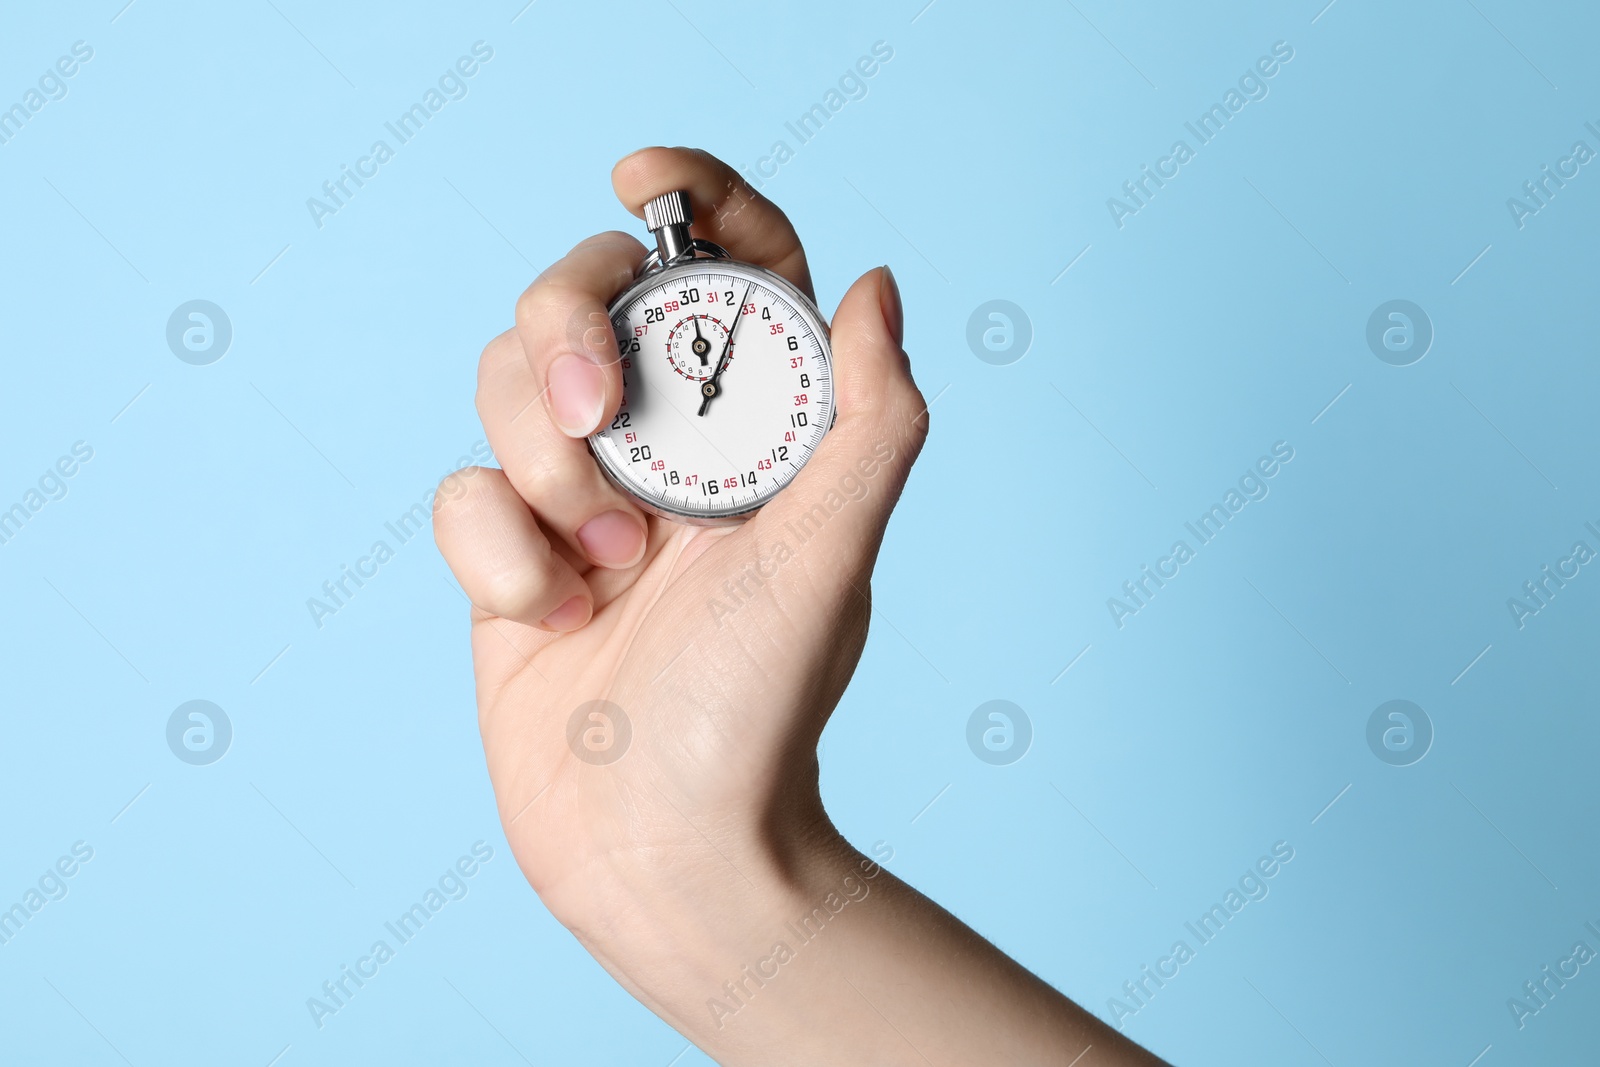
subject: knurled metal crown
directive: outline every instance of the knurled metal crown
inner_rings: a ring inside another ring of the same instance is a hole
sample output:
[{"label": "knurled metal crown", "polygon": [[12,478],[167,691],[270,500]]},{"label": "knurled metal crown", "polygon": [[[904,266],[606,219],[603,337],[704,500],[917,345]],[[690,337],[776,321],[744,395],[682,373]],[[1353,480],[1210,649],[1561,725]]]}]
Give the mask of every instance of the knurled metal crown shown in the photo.
[{"label": "knurled metal crown", "polygon": [[689,195],[683,191],[670,191],[651,200],[644,205],[643,212],[645,222],[650,232],[655,233],[669,226],[689,226],[692,222],[692,216]]},{"label": "knurled metal crown", "polygon": [[686,261],[694,257],[694,243],[690,234],[691,212],[689,195],[680,190],[667,192],[645,203],[643,213],[648,229],[656,237],[658,260],[663,267]]}]

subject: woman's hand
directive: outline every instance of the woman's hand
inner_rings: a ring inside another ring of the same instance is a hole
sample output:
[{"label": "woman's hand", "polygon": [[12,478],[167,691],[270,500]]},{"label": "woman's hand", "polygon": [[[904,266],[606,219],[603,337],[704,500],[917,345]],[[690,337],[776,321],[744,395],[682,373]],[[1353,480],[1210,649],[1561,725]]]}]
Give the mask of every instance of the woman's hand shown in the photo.
[{"label": "woman's hand", "polygon": [[[670,875],[696,856],[738,879],[711,845],[730,834],[738,851],[779,849],[825,830],[814,753],[820,731],[853,672],[866,636],[870,573],[885,524],[925,433],[924,405],[900,347],[900,302],[888,269],[870,270],[845,296],[832,327],[838,420],[794,483],[752,519],[735,528],[688,527],[643,514],[601,474],[583,439],[615,415],[623,385],[606,304],[632,280],[645,249],[629,235],[611,232],[588,239],[541,275],[516,304],[516,327],[490,342],[480,364],[478,408],[501,469],[462,471],[439,488],[435,518],[438,545],[473,603],[473,647],[485,750],[508,838],[529,879],[558,917],[587,924],[598,895],[621,879]],[[646,201],[673,188],[690,191],[698,235],[720,243],[736,258],[772,269],[812,294],[803,250],[787,218],[713,157],[689,150],[649,149],[626,158],[613,171],[617,196],[637,215]]]},{"label": "woman's hand", "polygon": [[[999,1009],[971,1001],[984,1062],[1058,1062],[1072,1057],[1101,1030],[1075,1009],[1054,1026],[1038,1019],[1068,1003],[937,908],[852,851],[831,827],[818,796],[817,739],[857,665],[869,626],[871,573],[888,518],[926,435],[927,413],[902,348],[901,298],[888,268],[868,270],[846,293],[831,324],[837,421],[791,486],[740,527],[692,528],[643,514],[601,474],[583,439],[615,415],[623,388],[607,303],[631,282],[645,249],[632,237],[614,231],[585,240],[538,278],[517,302],[515,327],[488,344],[480,364],[477,406],[502,470],[470,468],[446,479],[436,496],[435,539],[472,603],[472,645],[486,758],[508,840],[526,876],[549,908],[629,990],[724,1063],[931,1062],[970,1062],[950,1037],[941,981],[1000,983],[1007,1003]],[[652,148],[627,156],[612,172],[617,197],[635,214],[661,192],[689,191],[696,234],[813,292],[802,246],[787,218],[724,164],[699,150]],[[801,941],[799,932],[826,924],[829,936]],[[1001,1034],[1011,1016],[1033,1036]],[[910,924],[915,945],[897,943]]]}]

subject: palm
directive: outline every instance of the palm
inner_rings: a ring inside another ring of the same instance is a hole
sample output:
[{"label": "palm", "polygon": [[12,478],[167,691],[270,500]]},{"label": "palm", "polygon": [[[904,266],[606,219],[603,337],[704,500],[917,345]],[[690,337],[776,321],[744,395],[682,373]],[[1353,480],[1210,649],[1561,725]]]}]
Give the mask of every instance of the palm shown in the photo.
[{"label": "palm", "polygon": [[[473,632],[473,652],[480,696],[480,721],[489,769],[510,843],[535,885],[547,898],[581,890],[594,866],[672,835],[686,847],[703,849],[720,811],[766,806],[781,819],[785,803],[815,797],[815,739],[856,663],[865,634],[866,603],[825,606],[807,597],[755,595],[745,601],[731,601],[724,583],[749,559],[768,525],[758,520],[732,530],[696,529],[651,519],[647,556],[630,572],[577,567],[594,590],[595,616],[580,630],[559,635],[491,615],[477,619]],[[739,695],[762,692],[762,706],[752,707]],[[713,598],[734,615],[713,613]]]}]

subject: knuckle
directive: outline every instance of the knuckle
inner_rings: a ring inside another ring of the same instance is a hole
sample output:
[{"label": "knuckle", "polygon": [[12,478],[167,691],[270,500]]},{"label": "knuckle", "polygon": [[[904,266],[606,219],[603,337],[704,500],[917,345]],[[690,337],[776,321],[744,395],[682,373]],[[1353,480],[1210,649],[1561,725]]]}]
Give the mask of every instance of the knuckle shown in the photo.
[{"label": "knuckle", "polygon": [[550,296],[550,289],[553,284],[548,278],[547,270],[518,296],[514,310],[514,320],[519,328],[525,328],[534,324],[541,318]]},{"label": "knuckle", "polygon": [[552,268],[544,273],[518,297],[515,309],[515,320],[519,329],[538,328],[554,318],[563,319],[583,310],[585,305],[595,303],[595,295],[563,274]]},{"label": "knuckle", "polygon": [[530,496],[536,496],[545,501],[560,501],[570,498],[575,492],[575,479],[568,463],[558,449],[547,447],[536,440],[529,440],[516,452],[515,465],[518,485]]},{"label": "knuckle", "polygon": [[532,287],[519,298],[516,313],[517,328],[528,335],[540,349],[549,350],[561,347],[572,349],[586,347],[602,352],[610,344],[611,332],[610,321],[596,294],[567,282],[551,282],[543,286]]},{"label": "knuckle", "polygon": [[481,389],[486,381],[501,373],[511,360],[523,358],[521,346],[513,331],[506,331],[489,341],[481,352],[478,364],[478,384]]},{"label": "knuckle", "polygon": [[907,379],[903,383],[895,384],[862,398],[852,406],[853,417],[859,417],[861,425],[885,437],[909,459],[914,459],[925,443],[929,429],[929,416],[925,399],[914,383]]},{"label": "knuckle", "polygon": [[912,458],[920,452],[928,436],[930,425],[930,414],[927,403],[921,392],[914,384],[907,388],[907,395],[898,407],[904,428],[904,439]]},{"label": "knuckle", "polygon": [[493,435],[506,406],[508,397],[521,395],[528,385],[532,373],[521,345],[514,336],[508,334],[496,339],[484,351],[479,361],[474,399],[476,409],[487,430]]},{"label": "knuckle", "polygon": [[588,237],[574,247],[573,252],[595,250],[644,254],[644,246],[636,237],[624,231],[610,230]]},{"label": "knuckle", "polygon": [[574,313],[569,320],[567,341],[575,348],[580,347],[606,356],[608,362],[613,362],[618,358],[614,330],[608,316],[596,306],[582,314]]},{"label": "knuckle", "polygon": [[450,510],[464,505],[470,499],[488,494],[491,490],[487,480],[477,478],[490,468],[476,466],[466,466],[445,476],[436,487],[433,502],[433,512],[436,517]]},{"label": "knuckle", "polygon": [[919,432],[924,436],[926,435],[930,414],[928,402],[920,389],[914,384],[908,383],[900,407],[906,413],[911,424],[920,428]]},{"label": "knuckle", "polygon": [[480,577],[480,607],[504,618],[523,619],[538,616],[553,585],[548,579],[545,567],[528,565],[519,566],[501,565]]}]

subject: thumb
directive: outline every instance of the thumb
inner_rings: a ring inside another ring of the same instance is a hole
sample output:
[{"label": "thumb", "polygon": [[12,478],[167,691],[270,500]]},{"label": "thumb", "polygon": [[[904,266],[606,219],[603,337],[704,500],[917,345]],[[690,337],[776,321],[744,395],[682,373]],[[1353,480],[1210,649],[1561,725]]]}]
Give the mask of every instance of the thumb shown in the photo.
[{"label": "thumb", "polygon": [[902,348],[903,314],[899,289],[887,265],[862,275],[844,296],[833,320],[831,334],[836,421],[796,479],[750,521],[758,545],[787,545],[812,593],[837,594],[848,591],[847,582],[864,594],[887,522],[928,431],[926,404],[911,375],[909,360]]}]

